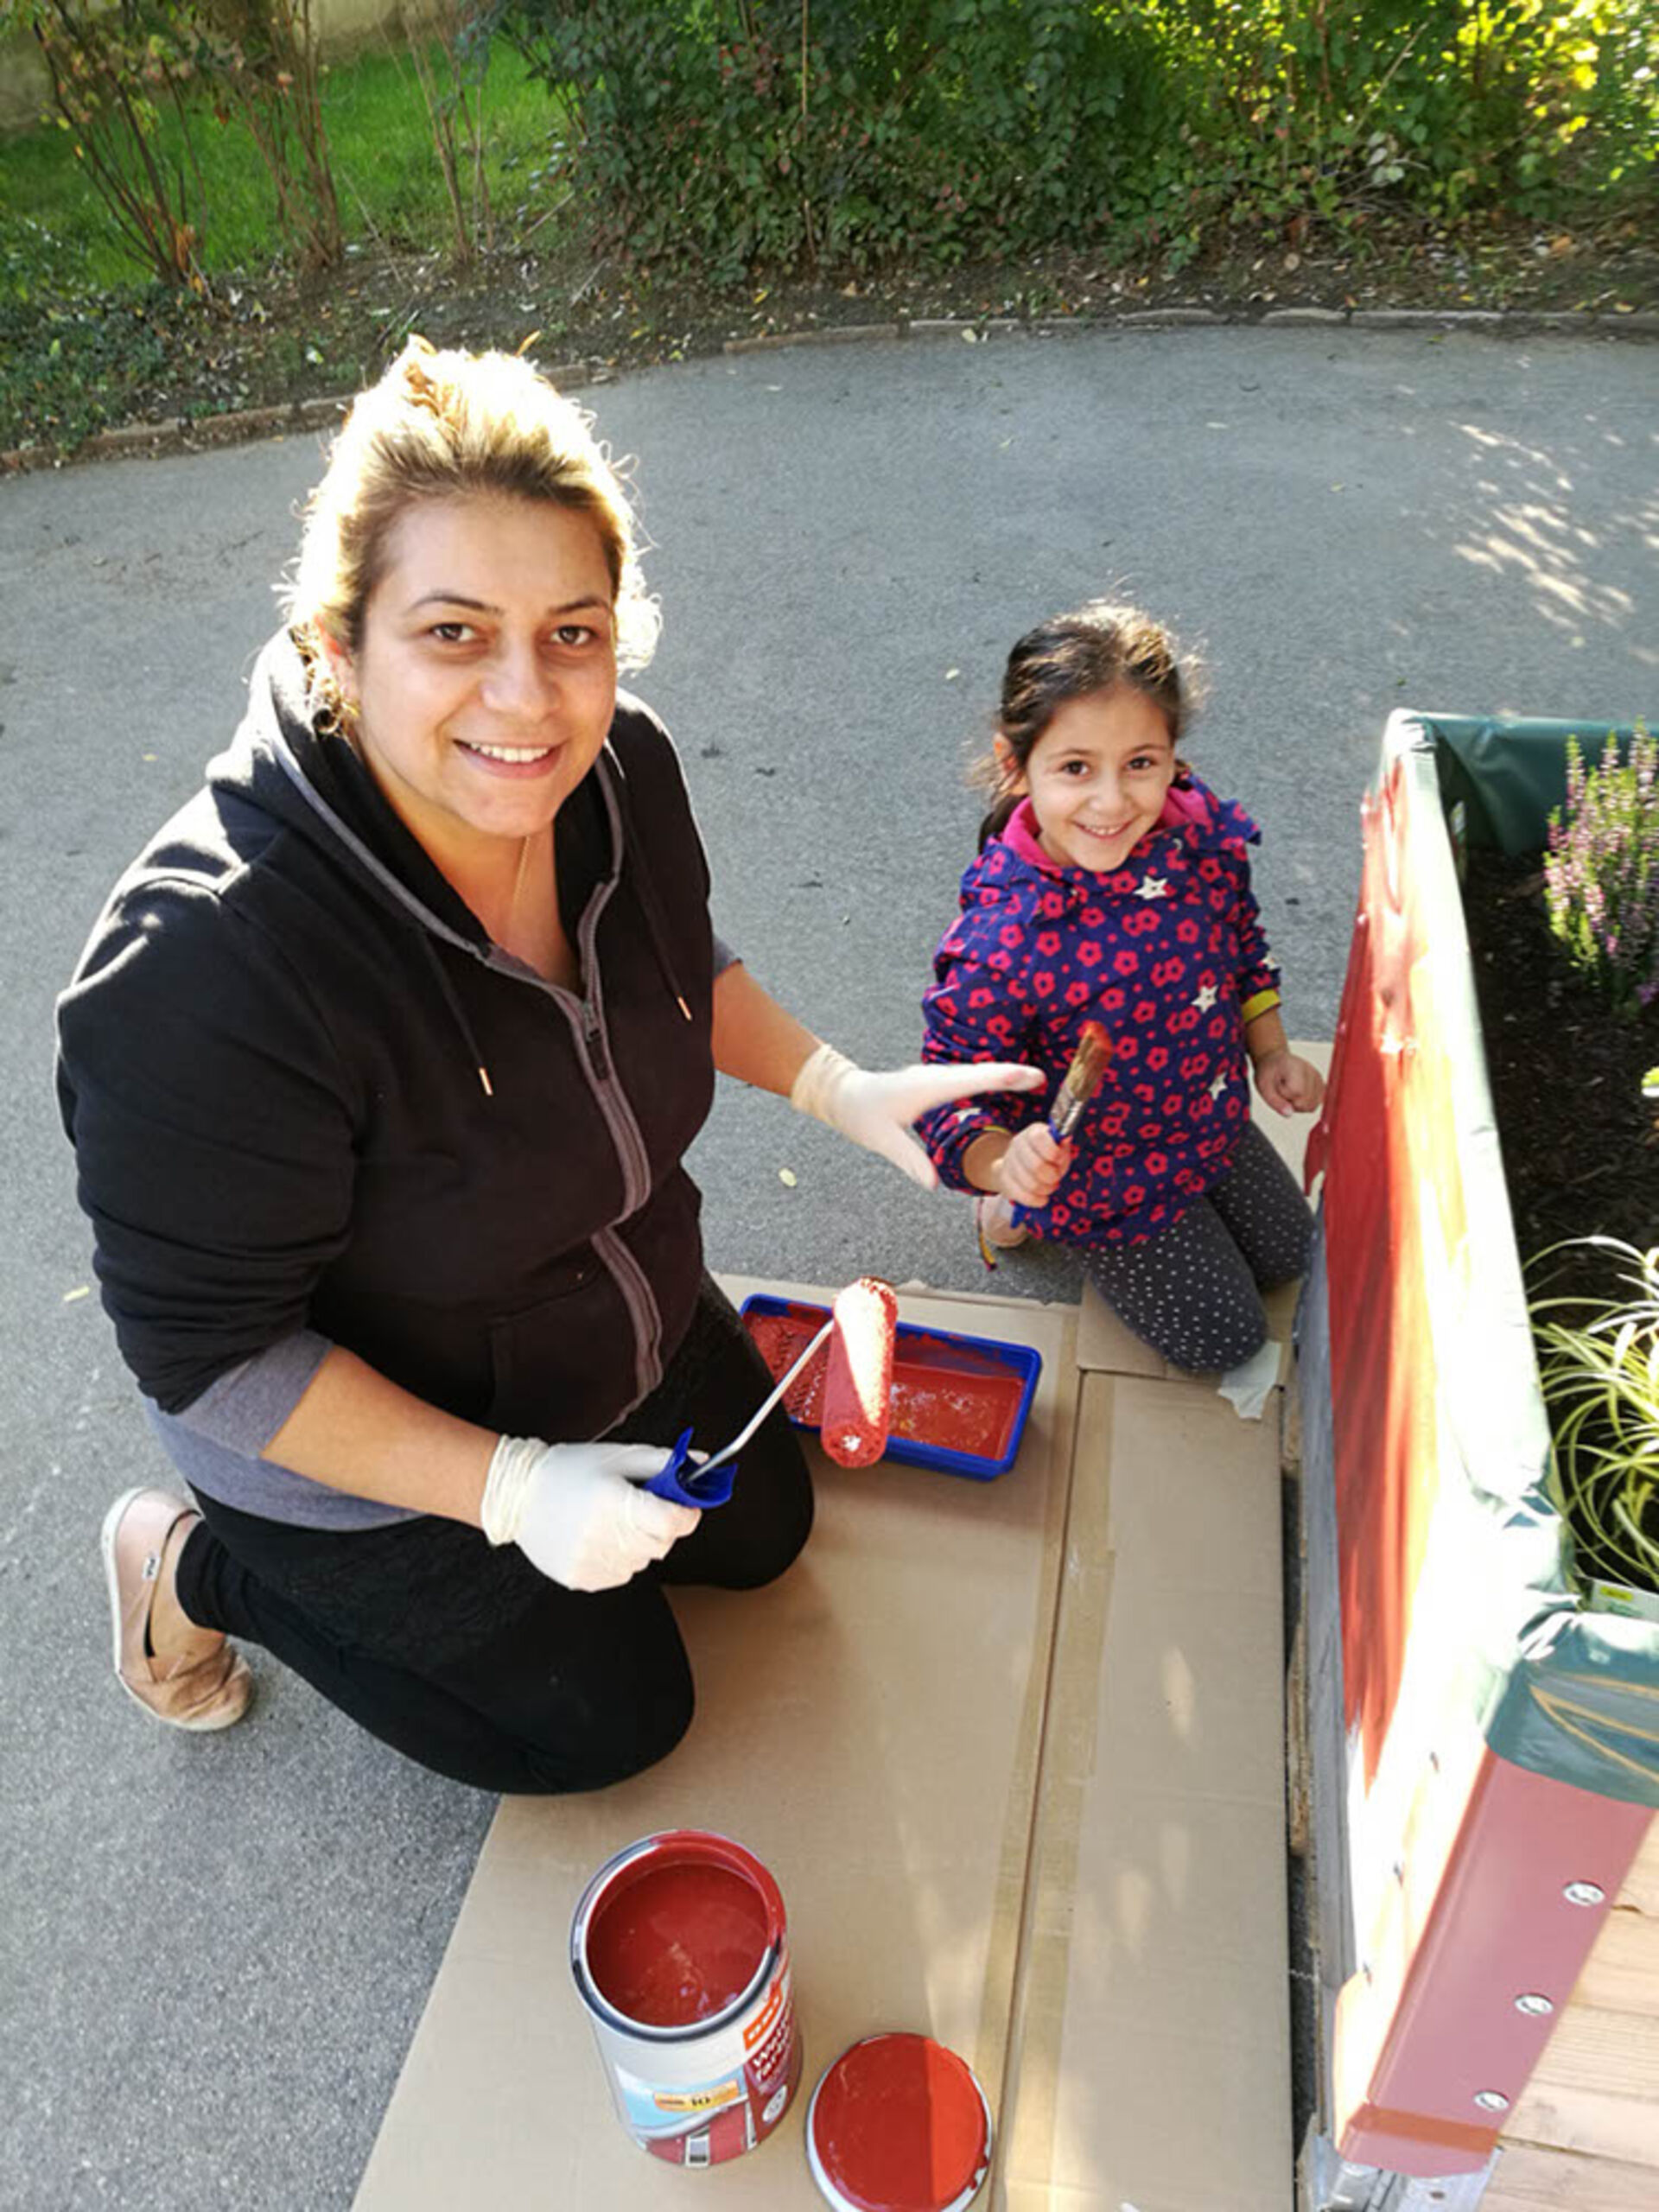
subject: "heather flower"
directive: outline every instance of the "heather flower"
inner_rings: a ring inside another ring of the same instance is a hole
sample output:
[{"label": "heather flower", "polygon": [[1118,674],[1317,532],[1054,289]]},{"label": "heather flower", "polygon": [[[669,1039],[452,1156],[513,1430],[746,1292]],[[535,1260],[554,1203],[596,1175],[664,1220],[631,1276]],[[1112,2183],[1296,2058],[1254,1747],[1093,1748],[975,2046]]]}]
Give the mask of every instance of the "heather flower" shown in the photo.
[{"label": "heather flower", "polygon": [[1572,963],[1607,994],[1617,1014],[1630,1019],[1659,994],[1659,740],[1638,727],[1622,763],[1618,738],[1610,732],[1599,764],[1587,768],[1576,737],[1567,740],[1566,805],[1551,815],[1544,862],[1545,893],[1551,928]]}]

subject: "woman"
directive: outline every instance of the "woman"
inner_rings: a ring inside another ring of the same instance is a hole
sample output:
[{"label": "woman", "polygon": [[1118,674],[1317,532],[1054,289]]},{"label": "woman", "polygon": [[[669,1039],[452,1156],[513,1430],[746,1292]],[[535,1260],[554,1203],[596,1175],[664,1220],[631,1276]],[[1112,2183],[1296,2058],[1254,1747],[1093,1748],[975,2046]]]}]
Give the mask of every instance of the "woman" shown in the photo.
[{"label": "woman", "polygon": [[689,1725],[693,1687],[663,1585],[758,1586],[784,1571],[810,1529],[810,1482],[786,1421],[775,1414],[747,1448],[733,1502],[704,1516],[643,1490],[685,1426],[709,1448],[734,1432],[766,1386],[766,1370],[702,1265],[697,1195],[681,1163],[711,1103],[715,1069],[767,1089],[931,1182],[908,1123],[940,1100],[1030,1080],[1014,1068],[867,1074],[798,1025],[712,938],[706,868],[674,753],[659,722],[615,682],[653,643],[626,499],[581,414],[519,359],[438,353],[416,340],[354,407],[310,504],[285,628],[264,651],[236,741],[118,883],[60,1007],[60,1089],[105,1305],[163,1443],[198,1503],[145,1488],[116,1500],[103,1529],[118,1675],[134,1699],[174,1726],[214,1730],[241,1717],[251,1684],[230,1636],[263,1644],[378,1736],[440,1772],[493,1789],[553,1791],[601,1785],[661,1758]]}]

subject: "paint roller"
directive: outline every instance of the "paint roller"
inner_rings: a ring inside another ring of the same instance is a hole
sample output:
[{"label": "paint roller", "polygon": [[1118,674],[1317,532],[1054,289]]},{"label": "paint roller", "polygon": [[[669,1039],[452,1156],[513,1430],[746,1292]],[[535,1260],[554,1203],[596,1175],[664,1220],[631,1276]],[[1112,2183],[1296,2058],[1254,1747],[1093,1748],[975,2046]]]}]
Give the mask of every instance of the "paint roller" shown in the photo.
[{"label": "paint roller", "polygon": [[888,1435],[898,1301],[891,1285],[867,1276],[836,1294],[829,1317],[781,1377],[737,1436],[711,1457],[698,1463],[690,1459],[691,1428],[683,1431],[664,1465],[644,1486],[655,1495],[703,1510],[725,1503],[731,1495],[736,1471],[731,1463],[826,1340],[830,1344],[823,1393],[821,1438],[828,1455],[844,1466],[868,1465],[881,1458]]},{"label": "paint roller", "polygon": [[823,1386],[820,1432],[823,1449],[830,1459],[846,1467],[871,1465],[882,1457],[888,1439],[899,1301],[890,1283],[867,1276],[838,1293],[832,1305],[833,1332]]}]

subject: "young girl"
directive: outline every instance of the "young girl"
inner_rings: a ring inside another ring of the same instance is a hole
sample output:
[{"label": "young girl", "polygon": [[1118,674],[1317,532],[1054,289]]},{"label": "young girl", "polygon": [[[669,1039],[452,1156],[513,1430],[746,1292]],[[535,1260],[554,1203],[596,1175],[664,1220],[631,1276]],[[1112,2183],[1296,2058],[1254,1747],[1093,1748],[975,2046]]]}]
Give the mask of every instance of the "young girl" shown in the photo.
[{"label": "young girl", "polygon": [[997,793],[924,1001],[929,1061],[1030,1060],[1058,1088],[1087,1022],[1101,1025],[1111,1045],[1106,1074],[1066,1143],[1019,1097],[983,1096],[938,1109],[919,1125],[944,1181],[977,1192],[982,1241],[1011,1246],[1032,1234],[1075,1245],[1100,1294],[1127,1324],[1175,1366],[1224,1370],[1249,1358],[1267,1336],[1260,1289],[1297,1276],[1306,1264],[1312,1217],[1292,1174],[1250,1121],[1246,1061],[1262,1096],[1280,1113],[1314,1111],[1324,1094],[1320,1073],[1287,1049],[1274,968],[1250,886],[1248,849],[1261,834],[1241,808],[1212,794],[1178,758],[1187,701],[1171,639],[1137,610],[1096,602],[1028,632],[1009,655],[990,769]]}]

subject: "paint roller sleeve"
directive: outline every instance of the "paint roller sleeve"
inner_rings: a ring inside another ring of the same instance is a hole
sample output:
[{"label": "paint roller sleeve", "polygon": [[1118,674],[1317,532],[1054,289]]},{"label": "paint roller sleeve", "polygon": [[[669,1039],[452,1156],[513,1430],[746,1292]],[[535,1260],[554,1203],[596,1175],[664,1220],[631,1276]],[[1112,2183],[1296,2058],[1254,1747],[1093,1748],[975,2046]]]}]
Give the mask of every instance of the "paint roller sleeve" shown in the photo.
[{"label": "paint roller sleeve", "polygon": [[868,1276],[842,1290],[833,1300],[834,1329],[828,1357],[822,1405],[821,1442],[830,1458],[845,1467],[868,1465],[882,1458],[889,1429],[898,1300],[890,1284]]}]

